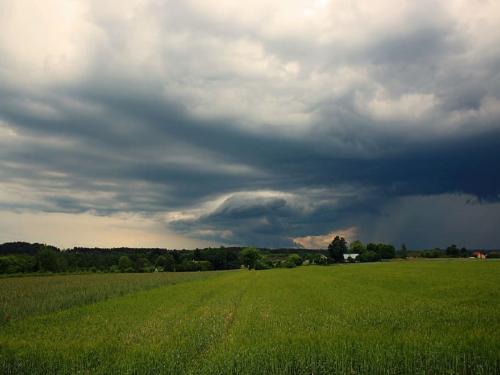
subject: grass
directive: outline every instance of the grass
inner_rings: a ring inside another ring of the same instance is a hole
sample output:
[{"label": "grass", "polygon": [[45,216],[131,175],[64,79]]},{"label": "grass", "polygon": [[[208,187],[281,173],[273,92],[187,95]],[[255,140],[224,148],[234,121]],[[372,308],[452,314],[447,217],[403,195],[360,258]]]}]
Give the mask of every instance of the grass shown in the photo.
[{"label": "grass", "polygon": [[[262,374],[266,373],[313,374],[494,374],[500,370],[500,262],[445,261],[439,262],[401,262],[320,267],[314,266],[264,271],[240,271],[219,273],[216,277],[201,277],[80,306],[75,306],[49,313],[39,312],[0,327],[0,373],[123,373]],[[87,275],[74,276],[84,285]],[[19,289],[31,287],[19,279]],[[121,275],[130,279],[136,275]]]},{"label": "grass", "polygon": [[8,321],[24,318],[28,316],[58,311],[72,307],[97,302],[110,298],[120,296],[139,291],[196,279],[203,279],[217,275],[218,273],[171,273],[99,274],[35,276],[0,278],[0,326]]}]

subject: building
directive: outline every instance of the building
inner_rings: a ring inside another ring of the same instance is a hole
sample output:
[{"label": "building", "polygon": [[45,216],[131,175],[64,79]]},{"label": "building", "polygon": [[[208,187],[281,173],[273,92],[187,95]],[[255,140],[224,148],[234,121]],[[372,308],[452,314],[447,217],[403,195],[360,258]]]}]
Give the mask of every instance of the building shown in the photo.
[{"label": "building", "polygon": [[354,253],[350,254],[343,254],[344,258],[344,261],[354,261],[358,258],[359,254],[357,253]]},{"label": "building", "polygon": [[486,254],[484,252],[480,251],[474,251],[472,254],[473,257],[479,259],[486,259]]}]

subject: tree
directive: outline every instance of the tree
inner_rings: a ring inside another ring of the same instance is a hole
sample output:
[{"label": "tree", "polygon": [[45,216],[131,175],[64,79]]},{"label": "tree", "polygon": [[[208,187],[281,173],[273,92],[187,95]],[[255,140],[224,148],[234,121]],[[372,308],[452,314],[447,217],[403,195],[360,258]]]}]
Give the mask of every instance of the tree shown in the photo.
[{"label": "tree", "polygon": [[452,245],[447,247],[446,251],[446,255],[452,257],[458,257],[460,252],[460,251],[458,248],[455,244]]},{"label": "tree", "polygon": [[32,272],[36,267],[36,261],[35,257],[28,255],[10,255],[8,256],[0,256],[0,273],[9,273]]},{"label": "tree", "polygon": [[255,265],[255,269],[258,270],[264,270],[273,268],[273,264],[272,261],[268,260],[263,257],[263,258],[258,260]]},{"label": "tree", "polygon": [[358,260],[361,262],[375,262],[381,259],[378,253],[374,251],[369,250],[364,252],[359,255]]},{"label": "tree", "polygon": [[58,263],[57,256],[56,252],[44,246],[43,246],[36,256],[37,260],[37,266],[40,271],[44,271],[55,272],[58,270]]},{"label": "tree", "polygon": [[256,264],[261,258],[262,257],[259,251],[254,247],[249,247],[242,250],[241,249],[240,256],[240,260],[242,264],[246,267],[250,269],[254,269]]},{"label": "tree", "polygon": [[126,272],[133,271],[133,264],[129,257],[124,255],[119,258],[118,265],[119,269],[123,272]]},{"label": "tree", "polygon": [[194,251],[193,256],[193,260],[197,261],[202,260],[201,251],[199,248],[196,248]]},{"label": "tree", "polygon": [[366,246],[366,250],[369,251],[377,252],[378,254],[378,248],[377,244],[373,243],[368,243]]},{"label": "tree", "polygon": [[359,240],[357,240],[350,243],[349,249],[351,253],[355,253],[359,254],[365,251],[366,249],[362,242]]},{"label": "tree", "polygon": [[300,266],[303,262],[302,258],[297,254],[290,254],[288,257],[287,262],[292,263],[296,266]]},{"label": "tree", "polygon": [[157,259],[155,263],[156,267],[160,267],[165,271],[175,271],[175,262],[173,256],[170,254],[166,254],[164,255],[160,255]]},{"label": "tree", "polygon": [[399,254],[400,258],[406,259],[407,257],[407,248],[405,244],[403,243],[401,246],[400,251],[399,249]]},{"label": "tree", "polygon": [[234,262],[237,258],[237,254],[235,260],[235,253],[229,252],[226,248],[223,247],[219,248],[212,248],[204,249],[201,253],[201,259],[210,261],[215,269],[223,269],[238,268],[240,264],[237,264],[235,268]]},{"label": "tree", "polygon": [[177,266],[177,270],[182,272],[182,271],[186,272],[193,271],[206,271],[214,269],[210,261],[196,261],[192,260],[184,259],[182,263]]},{"label": "tree", "polygon": [[136,259],[136,271],[141,272],[149,272],[153,271],[151,264],[147,258],[142,256]]},{"label": "tree", "polygon": [[425,258],[437,258],[441,257],[442,253],[443,253],[441,249],[437,248],[436,248],[432,250],[426,250],[421,253],[421,256]]},{"label": "tree", "polygon": [[344,259],[343,254],[348,252],[347,251],[347,245],[345,239],[342,237],[336,236],[330,244],[329,243],[328,250],[331,258],[336,262],[342,262]]},{"label": "tree", "polygon": [[171,253],[175,263],[180,263],[181,259],[181,257],[179,251],[175,250],[171,250]]},{"label": "tree", "polygon": [[377,251],[379,255],[382,259],[391,259],[395,257],[395,248],[393,245],[387,244],[382,244],[382,243],[377,245],[378,251]]},{"label": "tree", "polygon": [[367,251],[371,251],[376,252],[381,259],[391,259],[395,257],[395,249],[393,245],[386,244],[380,243],[379,244],[369,243],[366,248]]}]

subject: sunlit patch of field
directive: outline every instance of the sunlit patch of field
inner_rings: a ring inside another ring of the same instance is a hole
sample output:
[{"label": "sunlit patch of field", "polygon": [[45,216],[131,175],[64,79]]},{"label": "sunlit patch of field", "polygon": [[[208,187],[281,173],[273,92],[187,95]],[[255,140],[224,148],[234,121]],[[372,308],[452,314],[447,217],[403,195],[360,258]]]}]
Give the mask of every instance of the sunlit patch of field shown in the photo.
[{"label": "sunlit patch of field", "polygon": [[500,368],[500,262],[447,261],[443,262],[397,262],[374,264],[353,264],[324,267],[313,266],[262,271],[234,271],[159,287],[93,303],[30,316],[0,326],[0,373],[103,373],[284,374],[336,373],[349,374],[449,374],[497,374]]}]

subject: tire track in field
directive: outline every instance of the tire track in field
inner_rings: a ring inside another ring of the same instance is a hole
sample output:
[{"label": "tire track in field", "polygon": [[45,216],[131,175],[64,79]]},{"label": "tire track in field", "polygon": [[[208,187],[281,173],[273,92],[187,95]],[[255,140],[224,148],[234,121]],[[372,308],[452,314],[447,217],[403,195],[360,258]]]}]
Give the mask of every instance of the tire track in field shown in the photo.
[{"label": "tire track in field", "polygon": [[255,277],[260,275],[256,272],[252,272],[248,271],[249,277],[245,280],[245,284],[234,298],[230,309],[225,318],[225,322],[224,327],[217,339],[202,347],[186,367],[186,372],[192,375],[204,367],[205,363],[209,360],[210,354],[223,344],[227,339],[231,330],[235,323],[238,311],[241,305],[241,301],[248,290]]}]

